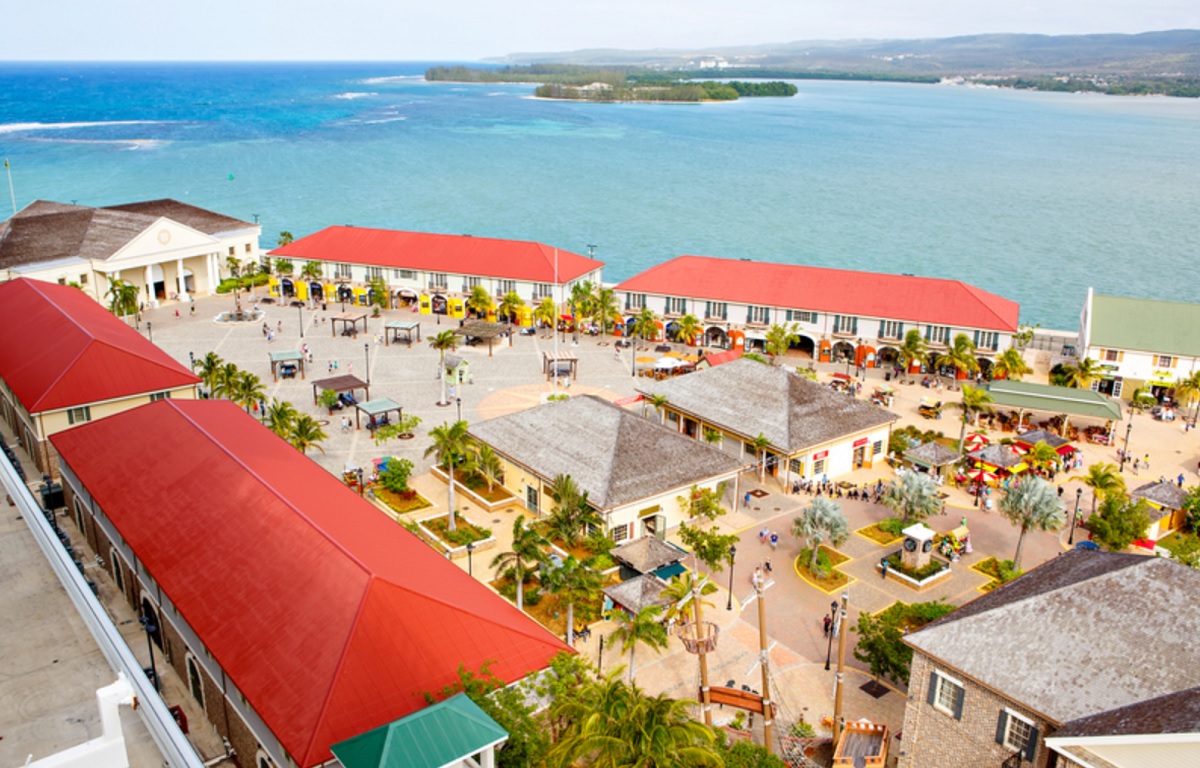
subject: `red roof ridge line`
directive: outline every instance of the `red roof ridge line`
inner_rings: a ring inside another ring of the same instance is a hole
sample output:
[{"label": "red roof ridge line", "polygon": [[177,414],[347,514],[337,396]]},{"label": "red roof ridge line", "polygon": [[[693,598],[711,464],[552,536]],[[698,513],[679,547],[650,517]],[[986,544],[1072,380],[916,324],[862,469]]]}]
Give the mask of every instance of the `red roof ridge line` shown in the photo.
[{"label": "red roof ridge line", "polygon": [[26,279],[26,284],[45,300],[46,304],[52,308],[80,330],[89,340],[86,344],[81,347],[77,355],[72,359],[70,364],[62,368],[55,379],[44,390],[42,396],[35,403],[29,404],[30,413],[40,413],[41,410],[31,410],[43,401],[46,397],[65,376],[94,343],[98,341],[95,335],[85,326],[78,321],[74,316],[62,309],[60,305],[42,289],[42,285],[38,285],[41,281]]},{"label": "red roof ridge line", "polygon": [[[373,571],[358,557],[350,553],[341,541],[333,537],[301,510],[286,496],[282,494],[271,484],[227,448],[223,442],[219,440],[187,413],[173,399],[164,400],[199,432],[217,446],[219,451],[231,459],[249,475],[257,481],[273,495],[281,501],[309,526],[319,532],[321,537],[343,553],[365,573],[369,576],[374,576]],[[264,425],[258,424],[259,428],[266,429]],[[194,400],[187,402],[202,402]]]}]

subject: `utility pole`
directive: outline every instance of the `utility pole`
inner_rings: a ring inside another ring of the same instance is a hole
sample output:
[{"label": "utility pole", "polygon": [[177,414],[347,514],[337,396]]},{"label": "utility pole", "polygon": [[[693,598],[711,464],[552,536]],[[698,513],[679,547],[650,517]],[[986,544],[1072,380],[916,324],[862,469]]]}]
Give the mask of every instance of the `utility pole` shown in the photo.
[{"label": "utility pole", "polygon": [[836,750],[842,729],[842,708],[847,627],[845,627],[848,609],[848,591],[844,591],[841,596],[842,602],[838,620],[839,642],[838,663],[837,667],[832,736],[833,745]]},{"label": "utility pole", "polygon": [[[711,702],[707,662],[707,643],[698,643],[699,650],[698,654],[699,658],[701,682],[702,711],[705,725],[712,727]],[[700,582],[693,577],[692,599],[695,613],[695,622],[697,633],[705,632],[706,628],[702,620],[702,606]],[[713,640],[715,645],[715,636]]]},{"label": "utility pole", "polygon": [[768,649],[763,581],[764,577],[760,574],[755,580],[755,587],[758,606],[758,612],[760,635],[760,660],[762,685],[763,727],[764,745],[769,754],[774,754],[772,737],[773,707],[770,697],[769,684]]}]

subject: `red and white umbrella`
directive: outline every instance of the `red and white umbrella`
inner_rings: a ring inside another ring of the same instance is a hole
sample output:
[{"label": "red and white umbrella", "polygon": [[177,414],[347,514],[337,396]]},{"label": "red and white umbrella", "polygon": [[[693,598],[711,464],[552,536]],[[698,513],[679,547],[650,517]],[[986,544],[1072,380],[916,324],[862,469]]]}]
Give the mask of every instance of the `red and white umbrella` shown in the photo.
[{"label": "red and white umbrella", "polygon": [[979,433],[973,433],[966,436],[965,441],[965,447],[967,452],[975,451],[990,443],[990,439],[986,435]]}]

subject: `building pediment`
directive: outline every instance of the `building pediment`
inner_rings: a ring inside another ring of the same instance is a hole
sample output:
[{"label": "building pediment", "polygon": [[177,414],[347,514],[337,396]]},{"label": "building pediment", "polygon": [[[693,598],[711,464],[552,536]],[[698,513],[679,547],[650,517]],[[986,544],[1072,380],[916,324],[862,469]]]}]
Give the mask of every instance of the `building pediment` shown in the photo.
[{"label": "building pediment", "polygon": [[217,238],[166,218],[158,218],[110,256],[102,260],[98,267],[106,271],[116,271],[121,269],[142,267],[152,263],[159,263],[175,258],[184,258],[218,251],[221,241]]}]

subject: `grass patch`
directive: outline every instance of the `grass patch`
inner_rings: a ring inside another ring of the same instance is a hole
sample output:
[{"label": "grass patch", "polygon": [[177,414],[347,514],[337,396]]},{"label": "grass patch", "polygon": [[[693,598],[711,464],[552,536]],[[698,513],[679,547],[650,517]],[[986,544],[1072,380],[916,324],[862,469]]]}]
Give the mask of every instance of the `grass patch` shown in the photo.
[{"label": "grass patch", "polygon": [[811,557],[811,549],[805,549],[800,552],[795,563],[797,571],[803,579],[825,592],[833,592],[849,583],[850,579],[847,575],[837,570],[836,566],[848,561],[849,557],[835,550],[821,545],[818,551],[818,565],[815,571],[809,569]]},{"label": "grass patch", "polygon": [[895,534],[880,527],[882,523],[875,523],[855,531],[855,533],[860,535],[882,546],[887,546],[901,540],[903,536]]},{"label": "grass patch", "polygon": [[1156,544],[1170,551],[1173,557],[1177,557],[1180,550],[1189,551],[1200,545],[1200,538],[1193,532],[1189,532],[1177,531],[1164,538],[1158,540]]},{"label": "grass patch", "polygon": [[387,489],[377,483],[371,489],[377,499],[378,499],[395,512],[399,514],[405,514],[431,506],[430,502],[414,490],[398,494]]},{"label": "grass patch", "polygon": [[923,580],[940,572],[948,567],[943,561],[936,559],[932,559],[925,567],[915,570],[910,569],[902,563],[900,553],[894,553],[886,559],[890,570],[901,573],[910,578],[919,581]]},{"label": "grass patch", "polygon": [[448,516],[439,517],[428,520],[422,521],[423,525],[435,534],[438,538],[455,546],[464,546],[469,543],[480,541],[491,537],[492,530],[470,524],[460,514],[456,519],[456,528],[453,532],[448,529],[449,521]]}]

